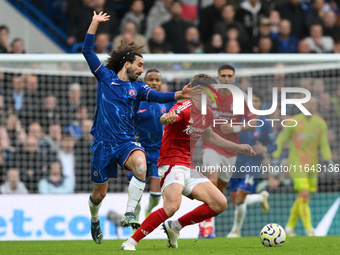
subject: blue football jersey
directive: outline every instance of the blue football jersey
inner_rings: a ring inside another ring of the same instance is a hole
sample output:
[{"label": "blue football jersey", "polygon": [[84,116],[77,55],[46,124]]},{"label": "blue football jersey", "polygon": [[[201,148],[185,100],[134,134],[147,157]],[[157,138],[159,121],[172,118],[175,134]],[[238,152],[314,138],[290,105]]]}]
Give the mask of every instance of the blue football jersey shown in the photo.
[{"label": "blue football jersey", "polygon": [[167,105],[153,102],[150,103],[143,101],[140,105],[135,122],[136,134],[139,138],[137,139],[146,150],[159,150],[161,145],[164,126],[160,122],[160,118],[163,114],[168,112]]},{"label": "blue football jersey", "polygon": [[87,34],[83,45],[82,52],[92,72],[98,81],[97,96],[97,107],[93,126],[90,133],[97,139],[105,141],[114,142],[118,144],[122,143],[128,140],[134,140],[135,131],[134,128],[134,121],[141,101],[144,101],[164,103],[174,101],[174,92],[164,93],[153,90],[142,81],[126,81],[120,80],[115,72],[106,68],[101,62],[93,50],[94,38],[94,34]]}]

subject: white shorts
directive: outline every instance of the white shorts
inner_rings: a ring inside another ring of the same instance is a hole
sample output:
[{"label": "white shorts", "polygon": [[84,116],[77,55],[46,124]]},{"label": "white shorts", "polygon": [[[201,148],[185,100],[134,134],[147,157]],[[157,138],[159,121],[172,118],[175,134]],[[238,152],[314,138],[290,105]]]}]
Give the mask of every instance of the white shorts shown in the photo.
[{"label": "white shorts", "polygon": [[[178,165],[172,166],[172,167],[169,172],[170,165],[164,165],[159,167],[158,168],[158,173],[160,178],[161,184],[161,192],[163,192],[165,188],[171,184],[176,183],[180,184],[184,187],[183,188],[182,194],[186,196],[190,195],[192,192],[193,188],[199,184],[204,183],[210,181],[205,176],[198,172],[197,172],[193,169],[188,168],[184,166]],[[165,178],[164,180],[162,179]]]},{"label": "white shorts", "polygon": [[203,165],[208,168],[210,167],[212,172],[214,170],[218,172],[218,178],[225,182],[229,182],[230,179],[232,175],[232,169],[235,165],[237,156],[231,157],[227,157],[220,154],[214,150],[209,148],[207,148],[203,150]]}]

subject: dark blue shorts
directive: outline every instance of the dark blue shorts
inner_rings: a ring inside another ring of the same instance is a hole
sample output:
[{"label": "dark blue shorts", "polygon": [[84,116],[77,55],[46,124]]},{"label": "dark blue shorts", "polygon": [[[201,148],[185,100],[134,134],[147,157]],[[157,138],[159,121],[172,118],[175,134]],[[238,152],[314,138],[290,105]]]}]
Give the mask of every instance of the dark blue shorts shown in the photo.
[{"label": "dark blue shorts", "polygon": [[[148,177],[155,178],[159,178],[157,165],[159,157],[160,151],[158,150],[154,150],[152,151],[146,151],[146,157],[147,169],[146,178],[150,178]],[[127,173],[127,177],[128,181],[130,181],[133,175],[133,173],[134,172],[130,171]]]},{"label": "dark blue shorts", "polygon": [[258,178],[254,178],[254,176],[246,174],[244,178],[231,178],[229,182],[230,190],[230,192],[236,192],[238,188],[249,193],[255,193],[255,189],[258,182]]},{"label": "dark blue shorts", "polygon": [[144,152],[144,148],[138,142],[132,141],[127,141],[117,146],[115,143],[105,141],[95,140],[95,141],[92,147],[91,170],[91,181],[98,184],[106,183],[110,178],[118,178],[117,163],[125,169],[124,165],[130,154],[135,150],[140,150]]}]

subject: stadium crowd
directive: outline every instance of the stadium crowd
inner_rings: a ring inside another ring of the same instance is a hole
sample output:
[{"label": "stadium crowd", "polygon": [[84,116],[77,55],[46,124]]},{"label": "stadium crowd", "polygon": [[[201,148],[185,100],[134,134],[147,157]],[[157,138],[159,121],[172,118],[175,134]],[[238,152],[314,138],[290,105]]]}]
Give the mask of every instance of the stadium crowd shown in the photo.
[{"label": "stadium crowd", "polygon": [[[113,48],[118,47],[120,40],[127,42],[135,41],[139,45],[145,45],[144,53],[307,53],[340,53],[340,31],[339,0],[205,0],[201,1],[179,0],[131,0],[120,3],[120,1],[90,0],[73,0],[63,4],[59,14],[50,18],[68,34],[67,43],[75,52],[79,52],[94,10],[98,12],[103,10],[111,16],[111,20],[100,27],[97,33],[95,44],[95,53],[107,53]],[[9,28],[3,24],[0,28],[0,53],[25,53],[24,42],[21,38],[15,38],[12,42],[8,41]],[[44,1],[36,1],[31,1],[40,9],[44,8]],[[61,1],[55,0],[57,6]]]}]

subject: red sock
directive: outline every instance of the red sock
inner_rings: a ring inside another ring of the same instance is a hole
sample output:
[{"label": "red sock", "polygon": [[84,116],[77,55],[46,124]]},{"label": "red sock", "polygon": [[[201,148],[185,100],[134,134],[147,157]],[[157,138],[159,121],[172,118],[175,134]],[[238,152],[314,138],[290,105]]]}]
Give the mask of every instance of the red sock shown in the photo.
[{"label": "red sock", "polygon": [[193,210],[179,218],[178,220],[182,227],[184,227],[188,225],[190,225],[201,222],[206,219],[208,219],[217,215],[217,213],[210,208],[207,204],[202,204],[204,205],[199,206]]},{"label": "red sock", "polygon": [[136,231],[132,237],[137,243],[156,228],[163,222],[164,222],[169,218],[163,208],[162,208],[153,212],[145,219],[141,225]]}]

